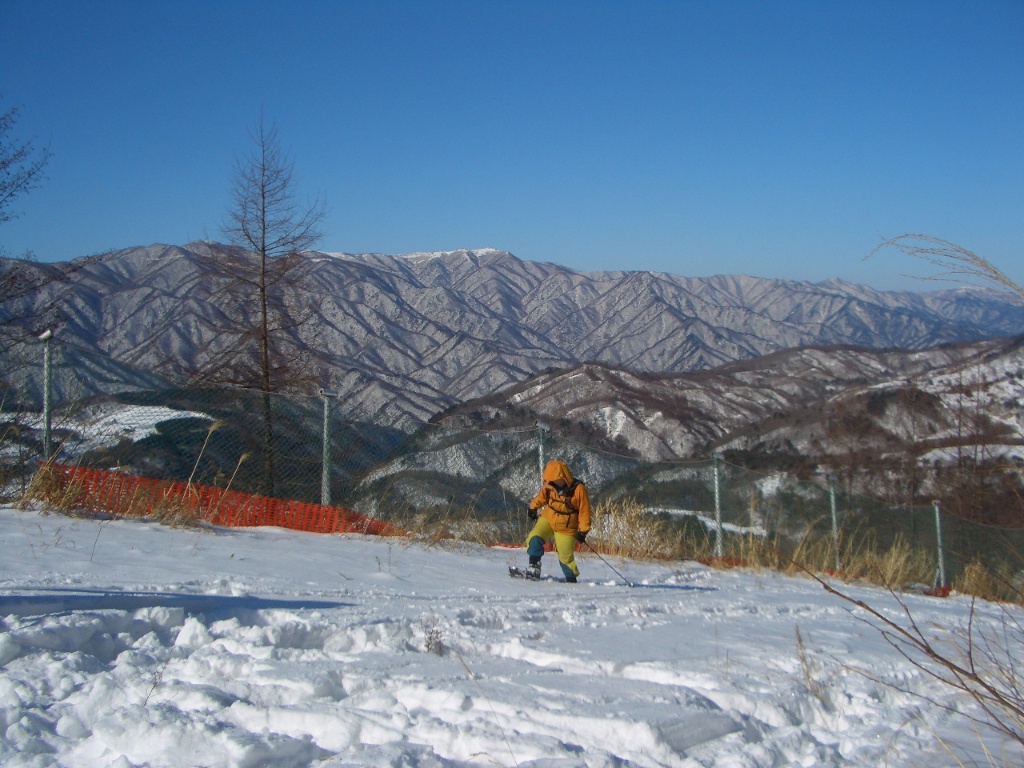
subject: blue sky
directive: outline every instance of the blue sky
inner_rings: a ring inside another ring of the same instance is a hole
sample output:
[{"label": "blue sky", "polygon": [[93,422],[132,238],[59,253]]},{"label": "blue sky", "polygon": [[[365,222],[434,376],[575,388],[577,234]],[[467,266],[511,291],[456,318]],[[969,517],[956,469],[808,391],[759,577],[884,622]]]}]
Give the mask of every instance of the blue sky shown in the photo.
[{"label": "blue sky", "polygon": [[584,270],[641,269],[695,276],[736,273],[817,281],[834,276],[879,287],[934,288],[899,276],[927,269],[894,253],[864,259],[883,238],[918,231],[957,242],[1024,280],[1024,1],[688,2],[586,0],[306,2],[0,0],[0,89],[4,106],[21,108],[17,137],[51,145],[53,156],[44,185],[17,203],[18,220],[0,226],[0,245],[12,256],[32,250],[41,261],[63,260],[133,245],[222,238],[236,157],[246,154],[260,111],[275,124],[295,163],[295,189],[301,199],[323,196],[329,208],[321,250],[389,253],[491,247]]}]

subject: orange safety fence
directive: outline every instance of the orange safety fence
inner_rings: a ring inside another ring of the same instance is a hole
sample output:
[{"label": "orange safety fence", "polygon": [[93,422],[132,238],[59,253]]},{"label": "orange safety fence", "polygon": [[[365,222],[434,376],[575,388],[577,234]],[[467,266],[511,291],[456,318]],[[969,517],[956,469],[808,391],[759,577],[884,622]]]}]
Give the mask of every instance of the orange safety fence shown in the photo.
[{"label": "orange safety fence", "polygon": [[53,490],[72,500],[77,508],[118,515],[142,517],[177,513],[218,526],[231,527],[272,526],[313,533],[335,533],[350,532],[383,536],[402,536],[404,532],[392,525],[348,509],[311,503],[265,497],[203,485],[147,478],[116,471],[48,463],[41,468]]}]

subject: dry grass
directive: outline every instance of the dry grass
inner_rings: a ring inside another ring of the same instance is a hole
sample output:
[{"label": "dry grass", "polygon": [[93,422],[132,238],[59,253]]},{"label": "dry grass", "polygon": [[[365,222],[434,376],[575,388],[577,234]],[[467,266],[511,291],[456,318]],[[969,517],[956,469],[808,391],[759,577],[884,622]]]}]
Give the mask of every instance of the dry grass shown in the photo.
[{"label": "dry grass", "polygon": [[680,559],[686,549],[684,535],[666,519],[651,516],[636,500],[627,498],[599,504],[594,511],[591,531],[587,542],[604,553],[640,559]]},{"label": "dry grass", "polygon": [[410,539],[431,546],[441,546],[450,547],[462,542],[490,546],[500,540],[500,527],[497,523],[480,521],[474,509],[470,507],[462,510],[450,510],[445,514],[417,513],[412,515],[390,518],[389,522],[407,533]]},{"label": "dry grass", "polygon": [[[718,568],[743,568],[791,573],[836,573],[836,562],[842,563],[838,575],[896,589],[923,583],[930,584],[935,572],[934,554],[912,546],[902,538],[897,538],[888,548],[880,548],[872,538],[863,536],[834,543],[831,538],[815,535],[812,524],[796,542],[778,536],[728,535],[723,539],[721,556],[716,554],[715,533],[700,526],[679,527],[666,518],[653,516],[632,498],[600,504],[595,513],[595,524],[588,542],[608,553],[638,559],[690,559]],[[991,578],[984,583],[991,592],[995,587]],[[957,588],[967,592],[969,584],[966,580]]]},{"label": "dry grass", "polygon": [[[444,507],[421,510],[410,510],[404,507],[383,513],[379,512],[377,517],[401,531],[412,541],[432,546],[453,548],[463,543],[491,546],[509,539],[509,531],[516,531],[511,519],[505,522],[484,519],[472,501],[462,507],[451,503]],[[386,497],[378,503],[378,510],[387,509]]]},{"label": "dry grass", "polygon": [[[779,536],[767,537],[753,535],[725,536],[720,557],[715,552],[715,535],[713,531],[691,528],[682,533],[661,520],[653,519],[634,503],[623,503],[621,509],[611,508],[614,518],[608,529],[615,532],[624,527],[629,533],[609,545],[609,550],[626,556],[651,558],[690,559],[718,568],[743,568],[795,574],[808,572],[833,574],[847,579],[863,581],[896,590],[916,585],[933,583],[936,568],[934,552],[913,546],[901,537],[883,549],[872,537],[842,538],[837,544],[829,537],[816,536],[811,525],[796,542]],[[990,599],[1020,599],[1020,590],[1014,591],[1010,572],[994,574],[978,562],[968,567],[954,586],[960,592]],[[652,541],[661,543],[657,548],[650,545]]]},{"label": "dry grass", "polygon": [[981,561],[976,560],[967,564],[953,583],[953,588],[958,592],[987,600],[1001,602],[1024,603],[1024,595],[1019,585],[1014,581],[1014,574],[1009,566],[1001,565],[994,570]]},{"label": "dry grass", "polygon": [[116,508],[103,510],[92,508],[87,503],[88,494],[80,482],[66,481],[52,465],[43,465],[33,478],[22,501],[23,507],[32,501],[43,501],[50,509],[69,516],[85,516],[108,515],[114,517],[145,518],[173,527],[201,527],[207,524],[208,511],[193,503],[186,497],[156,488],[137,487],[129,498],[117,500]]},{"label": "dry grass", "polygon": [[890,589],[898,589],[913,584],[931,584],[934,578],[936,569],[934,554],[912,546],[901,537],[897,538],[887,550],[878,550],[867,547],[853,555],[846,567],[848,572]]},{"label": "dry grass", "polygon": [[163,492],[153,506],[146,517],[167,526],[179,528],[193,528],[206,527],[208,523],[208,517],[212,516],[212,510],[205,510],[197,504],[191,504],[187,498]]},{"label": "dry grass", "polygon": [[[210,426],[183,494],[165,488],[136,486],[128,499],[117,499],[114,509],[86,509],[88,494],[80,482],[66,480],[57,468],[48,463],[42,466],[33,478],[23,498],[23,505],[32,500],[43,501],[53,509],[67,515],[106,514],[116,517],[135,517],[149,519],[171,527],[199,528],[208,526],[218,510],[204,507],[192,482],[212,434],[223,426],[223,422],[217,421]],[[246,452],[239,459],[225,490],[229,490],[242,464],[250,457]]]},{"label": "dry grass", "polygon": [[[70,516],[84,516],[108,515],[113,517],[144,518],[172,527],[198,528],[207,526],[217,512],[216,508],[208,508],[201,503],[193,485],[189,482],[184,495],[169,488],[136,486],[129,497],[117,499],[112,508],[97,509],[89,504],[89,493],[80,481],[68,481],[57,468],[50,464],[42,466],[33,478],[22,499],[22,506],[26,506],[32,501],[42,501],[52,510]],[[244,455],[238,464],[246,460]]]},{"label": "dry grass", "polygon": [[66,515],[72,515],[81,514],[83,510],[82,503],[86,496],[84,489],[78,484],[63,482],[59,473],[49,464],[44,464],[34,475],[21,501],[21,506],[25,507],[33,500],[44,502],[51,509]]}]

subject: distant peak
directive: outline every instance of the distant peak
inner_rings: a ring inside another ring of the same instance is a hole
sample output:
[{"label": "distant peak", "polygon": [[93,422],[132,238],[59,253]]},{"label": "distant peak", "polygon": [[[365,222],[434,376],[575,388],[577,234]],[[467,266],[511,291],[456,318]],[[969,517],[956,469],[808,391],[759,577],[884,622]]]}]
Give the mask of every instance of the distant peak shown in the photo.
[{"label": "distant peak", "polygon": [[449,251],[417,252],[402,254],[398,258],[416,261],[426,261],[449,257],[461,257],[466,258],[495,255],[505,253],[501,249],[489,248],[467,249],[458,249]]}]

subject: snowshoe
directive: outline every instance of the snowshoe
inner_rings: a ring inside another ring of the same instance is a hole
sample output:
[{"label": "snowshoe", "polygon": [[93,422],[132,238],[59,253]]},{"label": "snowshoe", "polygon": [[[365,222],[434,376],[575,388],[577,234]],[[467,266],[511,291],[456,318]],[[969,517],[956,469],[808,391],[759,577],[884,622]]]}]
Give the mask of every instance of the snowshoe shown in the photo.
[{"label": "snowshoe", "polygon": [[510,577],[537,581],[541,579],[541,575],[540,568],[534,568],[530,567],[526,568],[522,568],[515,566],[509,566],[509,573]]}]

